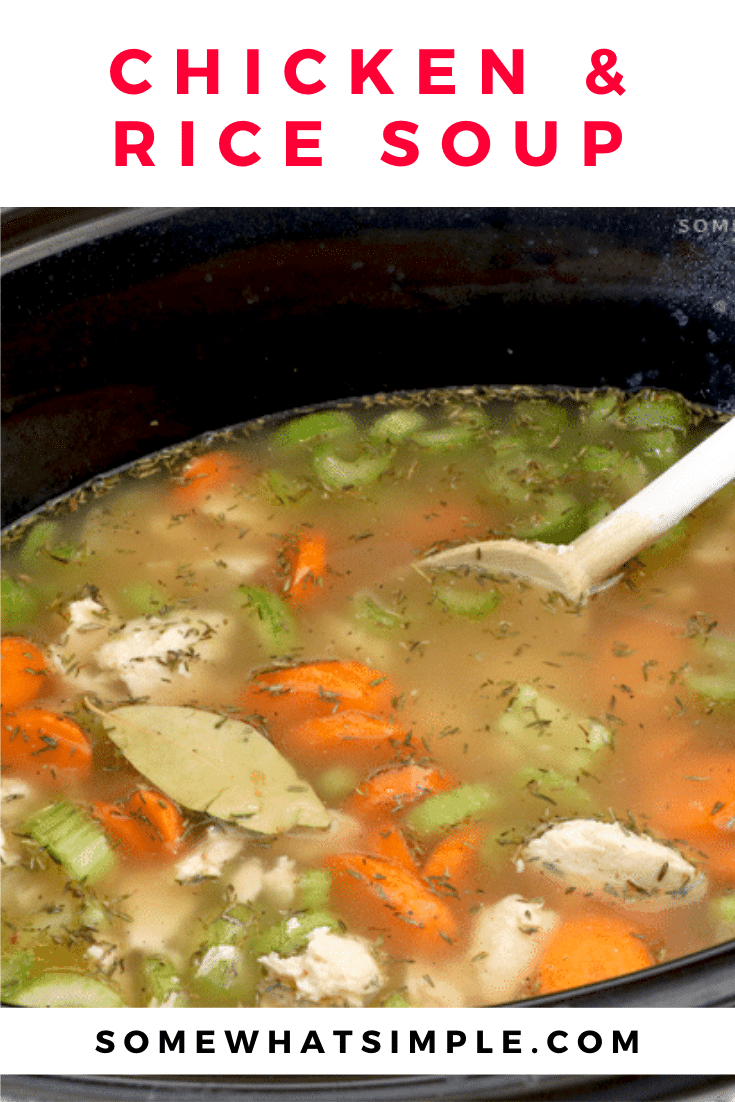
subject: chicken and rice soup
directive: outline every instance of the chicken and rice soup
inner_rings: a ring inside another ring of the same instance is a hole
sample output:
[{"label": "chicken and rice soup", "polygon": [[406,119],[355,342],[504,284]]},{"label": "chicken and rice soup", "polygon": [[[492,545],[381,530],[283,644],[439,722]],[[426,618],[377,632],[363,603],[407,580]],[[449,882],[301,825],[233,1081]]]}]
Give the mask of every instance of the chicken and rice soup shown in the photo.
[{"label": "chicken and rice soup", "polygon": [[432,549],[497,536],[567,543],[636,491],[717,425],[718,417],[665,391],[535,394],[519,388],[384,396],[237,428],[151,458],[84,488],[14,527],[7,536],[2,592],[3,998],[24,1006],[454,1006],[495,1004],[575,987],[647,967],[735,937],[735,493],[732,483],[626,567],[623,579],[580,606],[507,577],[430,572],[417,561]]}]

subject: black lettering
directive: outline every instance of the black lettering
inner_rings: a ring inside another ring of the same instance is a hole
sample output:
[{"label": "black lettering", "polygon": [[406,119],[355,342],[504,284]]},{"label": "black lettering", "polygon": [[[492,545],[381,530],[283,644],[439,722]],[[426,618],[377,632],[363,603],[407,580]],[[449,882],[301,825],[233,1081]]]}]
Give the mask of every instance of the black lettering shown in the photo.
[{"label": "black lettering", "polygon": [[481,1053],[492,1053],[493,1049],[490,1047],[484,1047],[484,1038],[482,1030],[477,1030],[477,1051]]},{"label": "black lettering", "polygon": [[172,1039],[165,1030],[159,1030],[159,1052],[164,1053],[167,1051],[177,1051],[184,1054],[185,1048],[185,1036],[183,1030],[178,1030]]},{"label": "black lettering", "polygon": [[[599,1051],[602,1045],[602,1038],[596,1031],[589,1030],[582,1033],[578,1038],[578,1046],[584,1053],[593,1053]],[[591,1044],[586,1040],[591,1038]]]},{"label": "black lettering", "polygon": [[215,1052],[214,1043],[214,1030],[197,1030],[196,1037],[197,1037],[196,1048],[196,1052],[205,1054],[209,1053],[211,1054]]},{"label": "black lettering", "polygon": [[628,1051],[629,1049],[634,1053],[638,1053],[638,1030],[632,1030],[626,1039],[619,1030],[613,1030],[613,1053],[620,1051]]},{"label": "black lettering", "polygon": [[429,1030],[422,1042],[417,1030],[410,1030],[409,1051],[413,1054],[416,1050],[425,1051],[428,1047],[428,1051],[433,1054],[435,1051],[435,1031]]},{"label": "black lettering", "polygon": [[447,1049],[449,1054],[453,1053],[454,1049],[461,1047],[466,1043],[466,1036],[464,1032],[457,1030],[447,1031]]},{"label": "black lettering", "polygon": [[379,1052],[381,1047],[379,1042],[380,1032],[379,1030],[370,1030],[363,1033],[363,1042],[362,1050],[369,1053],[374,1053]]},{"label": "black lettering", "polygon": [[391,1052],[395,1054],[398,1052],[398,1030],[391,1030]]},{"label": "black lettering", "polygon": [[[139,1030],[135,1030],[126,1034],[124,1040],[125,1048],[132,1053],[137,1053],[145,1051],[148,1047],[149,1040],[146,1034]],[[137,1048],[133,1042],[134,1037],[141,1039]]]},{"label": "black lettering", "polygon": [[550,1050],[555,1053],[563,1053],[569,1050],[566,1045],[559,1047],[555,1044],[556,1038],[565,1038],[568,1036],[566,1032],[560,1030],[556,1030],[549,1035],[547,1039],[547,1045]]},{"label": "black lettering", "polygon": [[314,1030],[309,1031],[300,1051],[303,1054],[309,1051],[315,1050],[322,1054],[325,1052],[317,1032]]},{"label": "black lettering", "polygon": [[239,1030],[235,1038],[229,1029],[224,1031],[231,1053],[237,1053],[241,1046],[246,1054],[252,1053],[258,1034],[258,1030],[253,1031],[249,1038],[243,1030]]},{"label": "black lettering", "polygon": [[503,1030],[503,1053],[521,1053],[520,1041],[521,1030]]},{"label": "black lettering", "polygon": [[276,1037],[274,1030],[269,1030],[269,1053],[275,1053],[277,1045],[282,1045],[284,1053],[290,1053],[290,1031],[286,1030],[282,1039]]},{"label": "black lettering", "polygon": [[346,1051],[346,1037],[351,1036],[353,1031],[349,1030],[334,1030],[333,1034],[339,1038],[339,1052],[343,1055]]},{"label": "black lettering", "polygon": [[102,1053],[109,1053],[113,1051],[115,1047],[113,1039],[114,1035],[114,1031],[110,1030],[103,1030],[97,1033],[97,1039],[98,1043],[95,1050]]}]

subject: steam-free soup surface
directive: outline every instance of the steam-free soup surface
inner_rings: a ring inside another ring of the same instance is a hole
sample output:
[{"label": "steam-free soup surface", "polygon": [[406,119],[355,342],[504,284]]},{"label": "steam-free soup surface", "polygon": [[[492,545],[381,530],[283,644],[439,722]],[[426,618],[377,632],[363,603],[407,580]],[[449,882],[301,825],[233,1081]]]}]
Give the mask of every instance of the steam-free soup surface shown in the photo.
[{"label": "steam-free soup surface", "polygon": [[735,936],[735,497],[730,486],[625,568],[624,578],[580,607],[509,578],[430,572],[416,563],[432,548],[498,536],[569,542],[712,430],[716,420],[668,393],[525,396],[520,392],[437,392],[408,399],[377,399],[230,432],[138,465],[25,522],[9,535],[3,581],[3,994],[25,1005],[485,1005],[588,984],[691,952]]}]

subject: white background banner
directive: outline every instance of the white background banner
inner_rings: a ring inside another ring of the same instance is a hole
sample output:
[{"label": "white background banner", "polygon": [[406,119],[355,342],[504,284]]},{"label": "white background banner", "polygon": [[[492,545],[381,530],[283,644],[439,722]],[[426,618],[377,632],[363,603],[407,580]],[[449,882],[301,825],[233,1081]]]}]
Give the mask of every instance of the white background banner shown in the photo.
[{"label": "white background banner", "polygon": [[[563,1074],[628,1075],[698,1073],[712,1075],[734,1074],[732,1039],[735,1034],[734,1011],[727,1009],[530,1009],[498,1008],[475,1010],[322,1009],[311,1012],[299,1009],[62,1010],[17,1010],[4,1013],[4,1071],[9,1074],[35,1071],[58,1074],[186,1074],[301,1075],[305,1074],[396,1075]],[[39,1042],[42,1046],[42,1067],[39,1063]]]},{"label": "white background banner", "polygon": [[360,5],[331,0],[271,4],[129,0],[122,6],[102,6],[95,0],[8,5],[4,19],[5,50],[2,75],[6,105],[2,136],[6,203],[67,205],[451,205],[726,206],[731,204],[735,166],[731,51],[735,26],[735,4],[712,0],[696,3],[626,0],[596,6],[585,0],[523,0],[503,5],[462,0],[376,0]]}]

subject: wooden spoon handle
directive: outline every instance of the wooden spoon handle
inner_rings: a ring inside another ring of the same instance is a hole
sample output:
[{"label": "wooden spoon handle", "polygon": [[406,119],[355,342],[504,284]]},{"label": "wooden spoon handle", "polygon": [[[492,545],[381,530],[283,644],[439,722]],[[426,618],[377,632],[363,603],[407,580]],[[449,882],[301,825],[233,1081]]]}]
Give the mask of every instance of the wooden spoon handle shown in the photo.
[{"label": "wooden spoon handle", "polygon": [[735,478],[735,417],[718,429],[634,496],[575,540],[569,547],[581,569],[586,572],[591,586],[600,582],[629,559],[668,530],[700,504]]}]

